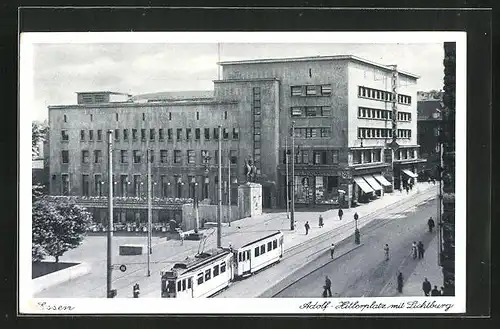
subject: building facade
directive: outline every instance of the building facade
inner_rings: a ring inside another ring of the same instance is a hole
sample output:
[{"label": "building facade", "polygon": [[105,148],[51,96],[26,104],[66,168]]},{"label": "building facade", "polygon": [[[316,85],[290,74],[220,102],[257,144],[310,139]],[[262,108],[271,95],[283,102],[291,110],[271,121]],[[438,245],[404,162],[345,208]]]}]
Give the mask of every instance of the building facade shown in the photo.
[{"label": "building facade", "polygon": [[[257,168],[256,180],[263,186],[262,200],[264,209],[286,205],[286,151],[291,145],[291,131],[294,126],[295,196],[297,205],[338,204],[340,196],[347,194],[354,202],[366,202],[393,187],[398,188],[414,175],[422,162],[417,141],[416,75],[352,56],[318,57],[222,62],[222,79],[214,81],[213,95],[190,96],[140,97],[109,92],[77,93],[77,104],[49,106],[50,142],[50,194],[99,198],[107,196],[107,131],[112,131],[113,152],[114,196],[122,198],[143,198],[143,206],[135,203],[123,211],[115,211],[118,221],[144,221],[147,179],[147,152],[151,155],[153,197],[161,200],[170,198],[185,199],[196,197],[210,203],[218,202],[218,141],[222,143],[223,202],[227,202],[228,185],[231,189],[232,203],[237,203],[237,185],[245,181],[244,164],[251,159]],[[179,216],[170,212],[162,214],[160,201],[159,210],[153,214],[154,220],[165,221]],[[399,146],[395,151],[387,146],[393,139],[393,112],[396,125],[395,138]],[[106,220],[104,207],[98,217]],[[287,181],[292,182],[291,170]]]},{"label": "building facade", "polygon": [[432,99],[434,100],[419,100],[417,104],[418,118],[417,116],[418,136],[417,140],[420,147],[421,156],[427,160],[424,166],[422,178],[426,178],[430,177],[438,179],[439,177],[438,166],[439,168],[441,159],[439,135],[441,127],[444,108],[444,105],[441,100]]}]

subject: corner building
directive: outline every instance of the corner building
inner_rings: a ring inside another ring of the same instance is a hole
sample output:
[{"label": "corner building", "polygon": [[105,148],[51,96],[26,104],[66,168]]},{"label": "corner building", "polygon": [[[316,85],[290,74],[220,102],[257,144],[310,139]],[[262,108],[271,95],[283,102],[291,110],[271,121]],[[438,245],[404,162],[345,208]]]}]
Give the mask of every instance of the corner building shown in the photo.
[{"label": "corner building", "polygon": [[[294,121],[295,147],[295,197],[297,205],[335,204],[343,190],[356,202],[366,202],[393,187],[397,188],[415,173],[423,160],[419,158],[416,128],[416,75],[399,71],[397,128],[399,149],[393,153],[387,145],[392,139],[391,68],[352,56],[330,56],[297,58],[222,62],[222,79],[214,81],[213,96],[196,96],[144,98],[109,92],[93,92],[77,93],[77,104],[49,106],[50,144],[50,194],[95,197],[107,196],[107,130],[113,130],[113,152],[114,196],[126,198],[134,197],[140,200],[115,211],[118,221],[146,221],[147,169],[146,154],[149,149],[152,159],[153,196],[158,199],[195,197],[216,204],[218,196],[217,158],[218,138],[222,138],[223,204],[227,199],[227,181],[231,186],[232,203],[236,205],[238,184],[245,182],[244,162],[253,158],[257,168],[257,181],[263,185],[263,208],[285,207],[286,201],[286,146],[291,147],[291,128]],[[179,220],[178,213],[153,206],[153,221]],[[100,218],[104,218],[106,209],[102,206]],[[222,136],[218,136],[218,125],[222,126]],[[228,180],[228,162],[232,176]],[[289,181],[293,178],[290,170]]]}]

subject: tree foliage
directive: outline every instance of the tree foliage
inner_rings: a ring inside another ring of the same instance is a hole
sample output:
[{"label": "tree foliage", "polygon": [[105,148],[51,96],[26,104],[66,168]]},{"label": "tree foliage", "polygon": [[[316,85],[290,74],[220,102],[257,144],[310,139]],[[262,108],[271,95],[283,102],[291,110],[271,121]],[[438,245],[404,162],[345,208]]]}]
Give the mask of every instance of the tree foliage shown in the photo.
[{"label": "tree foliage", "polygon": [[32,159],[37,157],[38,156],[40,152],[39,147],[39,143],[45,139],[45,136],[48,131],[48,127],[45,126],[36,122],[32,122]]},{"label": "tree foliage", "polygon": [[67,251],[80,245],[83,240],[87,229],[92,219],[92,215],[84,208],[72,202],[56,202],[44,197],[39,198],[35,197],[32,208],[32,255],[33,261],[39,261],[43,259],[47,256],[55,257],[57,263],[60,257]]}]

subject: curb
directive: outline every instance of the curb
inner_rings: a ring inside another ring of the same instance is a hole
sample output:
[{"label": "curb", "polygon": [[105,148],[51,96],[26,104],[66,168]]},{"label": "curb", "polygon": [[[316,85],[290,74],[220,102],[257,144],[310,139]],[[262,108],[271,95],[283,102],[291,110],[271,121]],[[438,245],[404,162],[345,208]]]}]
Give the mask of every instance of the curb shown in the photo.
[{"label": "curb", "polygon": [[[305,277],[311,274],[333,262],[348,254],[364,245],[365,244],[361,243],[334,258],[335,259],[329,259],[327,262],[308,272],[292,279],[289,279],[307,266],[324,256],[324,254],[319,255],[312,260],[306,263],[291,274],[282,281],[274,286],[268,289],[257,297],[264,298],[271,298],[275,296],[291,286]],[[272,291],[277,289],[276,287],[280,286],[283,281],[288,281],[284,284],[285,286],[274,292]],[[339,242],[341,243],[347,239],[347,238]]]}]

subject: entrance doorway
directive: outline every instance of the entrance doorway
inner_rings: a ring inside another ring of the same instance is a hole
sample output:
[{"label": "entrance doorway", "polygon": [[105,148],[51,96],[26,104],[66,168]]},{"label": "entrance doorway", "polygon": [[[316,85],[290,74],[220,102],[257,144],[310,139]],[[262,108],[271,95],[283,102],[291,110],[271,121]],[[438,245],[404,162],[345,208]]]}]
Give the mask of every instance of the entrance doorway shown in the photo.
[{"label": "entrance doorway", "polygon": [[263,186],[262,189],[262,208],[271,208],[271,188],[269,187]]}]

